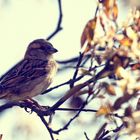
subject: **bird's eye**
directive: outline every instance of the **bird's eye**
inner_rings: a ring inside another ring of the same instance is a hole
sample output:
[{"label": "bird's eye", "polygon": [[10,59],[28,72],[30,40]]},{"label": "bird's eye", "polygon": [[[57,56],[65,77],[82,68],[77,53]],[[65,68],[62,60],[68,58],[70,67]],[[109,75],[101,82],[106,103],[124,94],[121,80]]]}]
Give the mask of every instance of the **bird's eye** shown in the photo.
[{"label": "bird's eye", "polygon": [[46,47],[45,46],[41,46],[41,48],[40,49],[44,51],[46,51]]},{"label": "bird's eye", "polygon": [[48,50],[52,48],[51,46],[47,46],[47,48]]}]

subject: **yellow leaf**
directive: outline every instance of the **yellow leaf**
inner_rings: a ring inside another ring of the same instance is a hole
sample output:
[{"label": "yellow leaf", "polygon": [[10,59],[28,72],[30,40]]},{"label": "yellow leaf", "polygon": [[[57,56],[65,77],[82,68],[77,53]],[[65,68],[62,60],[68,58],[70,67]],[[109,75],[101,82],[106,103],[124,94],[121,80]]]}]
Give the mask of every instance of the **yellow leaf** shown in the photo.
[{"label": "yellow leaf", "polygon": [[88,75],[92,76],[91,72],[88,70],[84,68],[80,68],[79,71],[80,69],[80,75]]},{"label": "yellow leaf", "polygon": [[103,5],[106,9],[110,9],[109,8],[113,7],[114,3],[115,5],[116,0],[103,0]]},{"label": "yellow leaf", "polygon": [[105,13],[108,18],[111,19],[116,20],[118,16],[118,7],[116,3],[116,0],[105,0],[103,1],[104,11]]},{"label": "yellow leaf", "polygon": [[116,95],[114,86],[112,85],[108,85],[106,88],[108,94],[113,96]]},{"label": "yellow leaf", "polygon": [[112,7],[112,12],[113,20],[116,20],[118,16],[118,8],[117,4],[114,4],[113,9]]},{"label": "yellow leaf", "polygon": [[140,111],[136,111],[134,112],[133,112],[132,116],[135,121],[136,122],[138,122],[136,123],[140,122]]},{"label": "yellow leaf", "polygon": [[128,37],[132,40],[136,39],[137,37],[137,35],[135,31],[130,27],[129,26],[126,30],[126,33]]},{"label": "yellow leaf", "polygon": [[130,38],[126,37],[122,38],[124,39],[119,40],[120,44],[123,46],[125,46],[130,47],[132,44],[132,40]]},{"label": "yellow leaf", "polygon": [[97,112],[96,113],[97,116],[105,115],[109,115],[111,112],[111,111],[110,107],[105,105],[106,106],[101,106]]},{"label": "yellow leaf", "polygon": [[121,78],[125,78],[129,75],[128,74],[124,68],[120,66],[116,69],[115,73],[116,72],[117,77]]}]

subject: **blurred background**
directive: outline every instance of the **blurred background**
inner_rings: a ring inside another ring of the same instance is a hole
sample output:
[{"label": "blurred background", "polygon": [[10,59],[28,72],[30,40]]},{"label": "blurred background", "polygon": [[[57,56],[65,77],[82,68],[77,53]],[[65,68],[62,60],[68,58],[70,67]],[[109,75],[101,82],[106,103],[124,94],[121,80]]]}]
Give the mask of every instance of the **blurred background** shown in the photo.
[{"label": "blurred background", "polygon": [[[0,3],[0,75],[4,74],[6,71],[23,58],[26,49],[28,45],[32,40],[40,38],[47,38],[56,28],[59,16],[58,1],[56,0],[1,0]],[[61,26],[64,28],[49,41],[60,51],[55,55],[55,60],[66,60],[73,57],[78,56],[80,49],[80,38],[84,27],[88,20],[93,18],[96,10],[97,4],[96,0],[62,0],[63,17]],[[3,134],[3,140],[33,140],[50,139],[48,132],[43,124],[35,113],[30,114],[26,112],[20,108],[15,107],[0,113],[0,134]],[[88,132],[89,137],[94,137],[95,133],[99,129],[95,126],[100,126],[100,124],[103,120],[102,118],[96,121],[91,121],[95,119],[93,113],[81,113],[80,117],[73,122],[68,129],[54,138],[61,140],[71,140],[77,138],[80,140],[85,140],[84,132]],[[39,103],[50,106],[56,102],[66,91],[66,86],[47,94],[48,95],[39,96],[35,98]],[[74,114],[67,112],[57,112],[53,119],[52,128],[57,129],[63,126]],[[57,74],[56,78],[51,86],[57,85],[70,79],[73,74],[73,70],[67,70]],[[121,15],[118,20],[119,23],[125,21],[126,16],[128,12],[129,7],[129,3],[125,0],[123,4],[121,0],[118,2]],[[98,108],[98,100],[94,104],[94,109]],[[4,104],[1,100],[0,104]],[[66,108],[67,104],[64,105]]]}]

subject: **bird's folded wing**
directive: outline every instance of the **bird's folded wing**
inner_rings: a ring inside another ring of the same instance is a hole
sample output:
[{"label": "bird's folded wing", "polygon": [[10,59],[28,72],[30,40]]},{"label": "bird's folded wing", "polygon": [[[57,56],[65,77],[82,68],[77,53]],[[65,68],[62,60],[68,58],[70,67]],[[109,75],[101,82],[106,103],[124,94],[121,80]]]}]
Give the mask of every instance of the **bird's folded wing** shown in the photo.
[{"label": "bird's folded wing", "polygon": [[45,68],[47,65],[47,61],[35,60],[23,60],[21,61],[7,72],[7,73],[2,76],[0,80],[0,85],[4,88],[8,88],[15,87],[24,83],[31,82],[31,81],[43,76],[46,74],[47,74],[47,72]]}]

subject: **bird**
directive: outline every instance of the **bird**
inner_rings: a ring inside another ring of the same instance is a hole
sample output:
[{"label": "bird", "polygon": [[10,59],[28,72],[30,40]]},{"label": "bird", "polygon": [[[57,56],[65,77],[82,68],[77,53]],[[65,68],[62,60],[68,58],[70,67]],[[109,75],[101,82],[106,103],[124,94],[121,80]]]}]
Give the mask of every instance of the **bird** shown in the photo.
[{"label": "bird", "polygon": [[28,46],[24,56],[22,60],[20,61],[8,71],[3,75],[0,78],[0,99],[4,99],[8,101],[20,101],[28,99],[38,95],[45,91],[50,85],[52,82],[57,71],[57,64],[53,57],[54,52],[55,53],[59,51],[57,49],[53,47],[53,45],[46,40],[44,39],[38,39],[31,41]]}]

